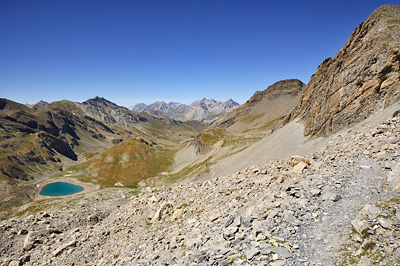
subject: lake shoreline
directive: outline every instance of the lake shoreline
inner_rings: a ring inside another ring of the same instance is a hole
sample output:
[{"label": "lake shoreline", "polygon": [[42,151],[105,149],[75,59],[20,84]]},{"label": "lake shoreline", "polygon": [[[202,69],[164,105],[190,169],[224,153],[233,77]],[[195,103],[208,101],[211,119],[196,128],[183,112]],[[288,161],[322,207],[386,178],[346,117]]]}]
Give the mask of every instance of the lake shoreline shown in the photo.
[{"label": "lake shoreline", "polygon": [[[39,182],[35,184],[35,191],[34,191],[32,199],[36,201],[37,200],[56,198],[65,198],[73,196],[79,195],[90,192],[96,191],[100,189],[100,185],[93,184],[91,183],[87,183],[80,181],[75,178],[71,177],[60,177],[56,178],[53,178],[40,181]],[[58,182],[65,182],[70,183],[74,185],[82,187],[84,189],[81,191],[76,193],[63,196],[50,196],[40,195],[40,193],[43,187],[49,184],[53,183],[57,183]]]}]

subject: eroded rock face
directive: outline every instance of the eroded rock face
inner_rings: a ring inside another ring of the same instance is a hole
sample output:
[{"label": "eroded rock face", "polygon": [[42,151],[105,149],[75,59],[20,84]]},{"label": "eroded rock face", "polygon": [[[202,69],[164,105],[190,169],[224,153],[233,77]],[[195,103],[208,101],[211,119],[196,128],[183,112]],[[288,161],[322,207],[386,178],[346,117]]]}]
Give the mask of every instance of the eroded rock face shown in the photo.
[{"label": "eroded rock face", "polygon": [[36,135],[41,139],[41,143],[43,143],[43,145],[47,145],[51,150],[51,148],[55,150],[59,153],[71,159],[76,161],[77,160],[77,156],[71,148],[70,146],[67,142],[53,136],[44,132],[41,132]]},{"label": "eroded rock face", "polygon": [[400,6],[386,5],[374,11],[370,17],[356,28],[347,42],[334,58],[328,58],[319,66],[316,72],[311,78],[306,91],[298,105],[289,117],[293,118],[300,115],[305,125],[305,135],[316,134],[328,135],[348,125],[363,120],[376,110],[386,107],[399,100],[400,84]]}]

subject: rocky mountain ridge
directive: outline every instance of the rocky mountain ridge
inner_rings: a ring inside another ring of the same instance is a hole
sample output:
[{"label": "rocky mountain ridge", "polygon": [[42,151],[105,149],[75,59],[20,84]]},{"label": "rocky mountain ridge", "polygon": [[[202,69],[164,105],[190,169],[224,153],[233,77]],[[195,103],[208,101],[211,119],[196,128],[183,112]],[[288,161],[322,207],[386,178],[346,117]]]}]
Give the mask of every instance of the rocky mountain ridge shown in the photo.
[{"label": "rocky mountain ridge", "polygon": [[203,99],[195,101],[189,105],[187,105],[175,102],[166,103],[161,101],[159,101],[149,105],[146,105],[142,103],[129,107],[129,109],[135,112],[139,112],[160,111],[168,115],[172,119],[183,121],[196,120],[201,121],[207,123],[211,123],[218,117],[234,109],[240,105],[231,99],[225,102],[217,101],[213,99],[209,99],[203,98]]},{"label": "rocky mountain ridge", "polygon": [[66,106],[74,108],[76,106],[63,103],[55,104],[36,111],[18,103],[5,99],[0,99],[0,126],[1,130],[0,143],[0,180],[1,184],[0,195],[2,199],[0,206],[2,207],[29,199],[33,190],[33,180],[47,172],[54,172],[62,169],[62,160],[66,164],[76,163],[78,159],[77,150],[94,151],[93,147],[104,148],[108,145],[103,141],[111,138],[117,134],[124,134],[120,131],[114,131],[104,124],[86,116],[75,115],[67,110]]},{"label": "rocky mountain ridge", "polygon": [[302,98],[293,112],[287,117],[287,121],[300,116],[304,122],[306,135],[315,134],[327,135],[353,123],[361,121],[374,112],[400,100],[400,52],[399,48],[400,42],[400,6],[390,5],[385,5],[374,11],[368,18],[356,28],[346,43],[334,57],[326,59],[318,68],[316,72],[311,78]]},{"label": "rocky mountain ridge", "polygon": [[147,114],[140,114],[134,113],[103,98],[97,97],[82,103],[63,101],[50,103],[40,102],[30,108],[24,105],[5,99],[0,99],[0,127],[1,131],[0,140],[0,180],[1,184],[0,193],[1,198],[0,209],[9,206],[26,201],[31,197],[35,182],[43,176],[59,173],[69,166],[83,160],[90,154],[102,151],[126,139],[143,138],[156,142],[161,146],[166,145],[172,145],[197,134],[204,129],[206,125],[196,121],[184,122],[159,117],[155,118]]},{"label": "rocky mountain ridge", "polygon": [[306,85],[299,80],[292,79],[276,82],[263,91],[258,91],[245,103],[234,110],[218,119],[213,125],[215,127],[219,127],[224,128],[233,133],[239,133],[255,131],[258,133],[267,133],[274,128],[274,121],[278,120],[290,113],[297,104]]}]

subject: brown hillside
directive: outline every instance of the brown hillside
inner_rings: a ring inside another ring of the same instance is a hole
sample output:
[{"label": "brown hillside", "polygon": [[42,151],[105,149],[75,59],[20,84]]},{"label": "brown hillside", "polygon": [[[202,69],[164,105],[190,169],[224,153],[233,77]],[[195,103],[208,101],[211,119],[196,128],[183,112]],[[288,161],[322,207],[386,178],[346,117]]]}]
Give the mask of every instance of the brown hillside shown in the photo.
[{"label": "brown hillside", "polygon": [[295,107],[299,100],[303,89],[306,85],[299,80],[291,79],[277,82],[263,91],[257,91],[247,102],[215,122],[214,126],[224,128],[229,132],[234,133],[261,132],[266,133],[271,130],[275,121],[281,118],[289,113],[293,107]]}]

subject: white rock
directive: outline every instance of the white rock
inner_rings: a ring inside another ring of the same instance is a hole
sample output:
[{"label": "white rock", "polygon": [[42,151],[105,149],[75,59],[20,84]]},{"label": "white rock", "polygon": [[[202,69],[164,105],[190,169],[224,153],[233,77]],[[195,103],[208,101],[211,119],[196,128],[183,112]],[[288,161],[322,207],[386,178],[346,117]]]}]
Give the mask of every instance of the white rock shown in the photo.
[{"label": "white rock", "polygon": [[400,161],[398,161],[394,167],[392,169],[388,176],[388,181],[390,189],[394,191],[400,191]]},{"label": "white rock", "polygon": [[173,207],[173,205],[172,204],[168,202],[163,202],[160,207],[154,215],[151,220],[151,223],[155,223],[155,222],[160,220],[164,214],[168,213]]},{"label": "white rock", "polygon": [[366,222],[358,219],[355,219],[351,221],[351,223],[353,227],[354,230],[360,234],[361,234],[364,229],[368,227],[367,226]]},{"label": "white rock", "polygon": [[367,204],[360,213],[367,215],[370,220],[372,220],[376,218],[380,213],[380,209],[375,206],[376,205]]},{"label": "white rock", "polygon": [[307,166],[307,164],[303,162],[299,162],[299,163],[295,165],[292,169],[292,171],[294,174],[298,174],[302,172]]},{"label": "white rock", "polygon": [[378,218],[378,221],[379,223],[383,228],[390,229],[392,228],[392,224],[390,222],[383,218]]}]

